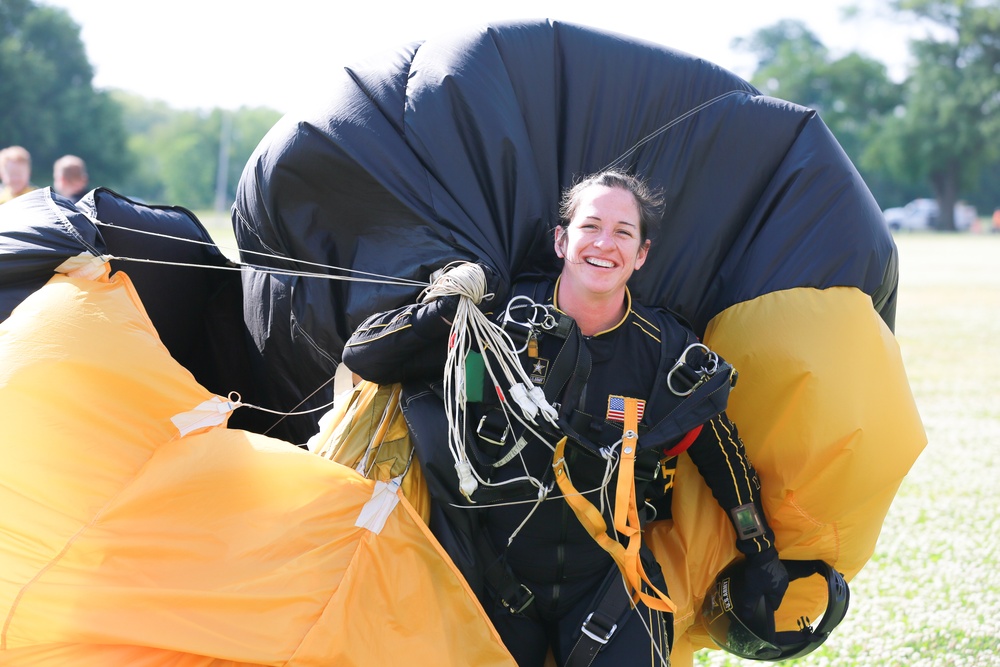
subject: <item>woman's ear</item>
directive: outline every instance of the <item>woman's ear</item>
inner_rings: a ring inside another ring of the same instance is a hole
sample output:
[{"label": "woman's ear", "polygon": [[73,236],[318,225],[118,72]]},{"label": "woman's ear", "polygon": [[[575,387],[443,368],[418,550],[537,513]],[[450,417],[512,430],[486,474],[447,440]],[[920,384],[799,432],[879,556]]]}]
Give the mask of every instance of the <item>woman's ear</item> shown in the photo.
[{"label": "woman's ear", "polygon": [[648,238],[640,247],[637,253],[636,261],[634,266],[634,270],[637,270],[645,263],[651,243],[651,242]]},{"label": "woman's ear", "polygon": [[561,226],[557,226],[554,231],[554,249],[558,258],[563,258],[566,240],[565,235],[565,229]]}]

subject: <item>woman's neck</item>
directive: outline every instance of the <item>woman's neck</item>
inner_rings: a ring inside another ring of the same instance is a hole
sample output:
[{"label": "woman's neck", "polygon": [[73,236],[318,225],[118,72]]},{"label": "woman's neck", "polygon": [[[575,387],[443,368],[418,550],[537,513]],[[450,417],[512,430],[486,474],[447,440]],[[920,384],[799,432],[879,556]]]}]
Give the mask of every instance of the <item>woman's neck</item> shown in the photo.
[{"label": "woman's neck", "polygon": [[556,287],[555,304],[558,309],[573,318],[583,335],[592,336],[615,327],[623,318],[627,309],[627,290],[605,295],[597,295],[590,293],[583,295],[577,294],[559,281]]}]

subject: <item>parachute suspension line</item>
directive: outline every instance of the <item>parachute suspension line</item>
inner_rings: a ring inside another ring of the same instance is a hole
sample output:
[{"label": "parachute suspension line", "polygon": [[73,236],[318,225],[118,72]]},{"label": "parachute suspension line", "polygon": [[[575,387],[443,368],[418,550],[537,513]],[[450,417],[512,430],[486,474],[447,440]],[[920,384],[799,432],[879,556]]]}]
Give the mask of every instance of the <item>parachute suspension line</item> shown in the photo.
[{"label": "parachute suspension line", "polygon": [[610,446],[601,448],[600,453],[606,461],[606,469],[599,488],[601,492],[599,498],[600,502],[599,509],[603,515],[607,506],[609,508],[614,506],[610,498],[608,490],[610,486],[614,473],[618,466],[619,458],[617,453],[623,439],[619,439],[617,442]]},{"label": "parachute suspension line", "polygon": [[448,430],[448,446],[454,460],[462,494],[472,503],[471,495],[482,485],[495,487],[526,481],[539,489],[539,503],[546,498],[551,488],[529,474],[499,483],[491,483],[482,478],[469,459],[465,444],[467,413],[466,358],[474,350],[481,352],[485,368],[492,382],[509,428],[512,417],[542,442],[554,450],[554,446],[532,426],[537,426],[535,419],[539,414],[552,425],[556,426],[557,412],[545,399],[539,388],[534,392],[527,387],[533,387],[514,350],[512,341],[501,328],[489,320],[476,306],[486,295],[486,278],[481,266],[467,261],[447,265],[420,297],[426,303],[438,298],[455,295],[459,297],[450,337],[444,373],[444,399]]},{"label": "parachute suspension line", "polygon": [[641,139],[617,158],[603,168],[602,171],[618,167],[625,160],[642,146],[651,141],[674,126],[724,99],[734,95],[751,95],[747,90],[732,90],[715,97],[700,104],[668,122]]},{"label": "parachute suspension line", "polygon": [[[670,650],[665,641],[666,630],[664,626],[665,622],[662,612],[645,607],[645,611],[650,616],[646,619],[638,606],[631,605],[629,613],[636,615],[643,626],[650,640],[653,651],[659,659],[658,664],[662,667],[670,667]],[[632,595],[623,576],[615,585],[623,586],[627,595]],[[654,634],[652,624],[661,624],[660,632]]]},{"label": "parachute suspension line", "polygon": [[282,270],[248,263],[236,262],[236,266],[223,266],[176,262],[143,258],[122,257],[113,255],[102,255],[94,249],[92,253],[106,260],[111,259],[121,261],[143,262],[185,267],[218,269],[239,271],[245,268],[262,273],[334,279],[358,282],[369,282],[396,285],[417,286],[425,286],[427,282],[395,277],[354,269],[290,258],[274,253],[260,252],[222,246],[212,242],[201,241],[157,232],[110,225],[97,221],[97,226],[112,227],[117,230],[147,235],[190,244],[237,250],[243,254],[258,256],[285,262],[354,274],[374,278],[370,280],[314,272],[300,271],[289,269]]},{"label": "parachute suspension line", "polygon": [[[105,254],[99,257],[104,261],[114,260],[129,262],[156,264],[171,266],[218,270],[237,271],[249,270],[257,273],[275,275],[294,276],[351,282],[360,282],[407,286],[425,286],[425,282],[402,278],[395,278],[387,276],[381,276],[377,278],[360,278],[328,274],[289,270],[276,269],[269,267],[241,263],[231,266],[177,262],[144,258],[127,257]],[[377,276],[380,274],[367,274]]]},{"label": "parachute suspension line", "polygon": [[284,417],[289,416],[296,416],[309,414],[328,409],[333,406],[333,402],[311,409],[299,411],[284,412],[262,407],[252,404],[242,402],[241,398],[238,392],[232,391],[228,396],[234,407],[245,407],[271,414],[280,415]]},{"label": "parachute suspension line", "polygon": [[229,393],[229,397],[236,407],[245,407],[281,416],[261,434],[266,435],[283,421],[287,416],[295,416],[309,414],[323,410],[327,410],[334,406],[336,398],[332,401],[316,408],[302,411],[294,411],[300,406],[307,401],[313,396],[335,380],[335,375],[333,375],[320,385],[308,395],[301,400],[291,411],[278,411],[251,404],[242,403],[240,394],[234,391]]}]

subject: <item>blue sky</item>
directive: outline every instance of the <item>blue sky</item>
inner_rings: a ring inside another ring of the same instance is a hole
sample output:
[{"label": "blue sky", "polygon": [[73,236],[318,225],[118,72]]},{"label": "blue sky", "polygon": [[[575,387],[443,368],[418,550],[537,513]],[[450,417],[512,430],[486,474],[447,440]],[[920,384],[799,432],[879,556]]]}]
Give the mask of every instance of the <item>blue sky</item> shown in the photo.
[{"label": "blue sky", "polygon": [[698,2],[667,0],[612,3],[577,0],[506,0],[494,4],[450,0],[333,2],[329,0],[283,0],[271,3],[237,3],[224,0],[175,0],[153,3],[130,0],[38,0],[65,9],[82,27],[82,37],[95,72],[95,85],[100,88],[120,88],[182,108],[266,106],[285,112],[322,94],[325,73],[371,55],[435,35],[498,20],[544,18],[583,24],[649,40],[702,57],[748,78],[752,73],[753,59],[730,48],[733,38],[747,36],[786,17],[804,21],[836,55],[857,49],[889,65],[891,77],[900,78],[907,62],[907,38],[916,28],[879,18],[877,11],[886,4],[877,0],[855,0],[865,19],[845,20],[841,11],[849,2],[817,0],[722,0]]}]

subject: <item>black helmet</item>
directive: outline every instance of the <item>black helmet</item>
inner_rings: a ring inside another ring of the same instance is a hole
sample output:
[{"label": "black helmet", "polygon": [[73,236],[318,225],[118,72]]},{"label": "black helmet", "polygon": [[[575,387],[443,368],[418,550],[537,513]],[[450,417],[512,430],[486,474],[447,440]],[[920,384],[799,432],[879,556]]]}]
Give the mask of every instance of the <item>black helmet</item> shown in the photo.
[{"label": "black helmet", "polygon": [[773,639],[762,638],[769,634],[765,628],[774,625],[762,603],[756,606],[753,618],[739,618],[736,613],[745,589],[745,560],[734,563],[722,571],[707,594],[702,607],[702,621],[712,639],[719,647],[742,658],[769,661],[778,661],[800,657],[818,648],[846,615],[850,596],[848,586],[842,575],[824,561],[783,561],[791,581],[816,574],[826,578],[828,595],[827,607],[816,629],[809,627],[796,631],[783,631],[775,633]]}]

